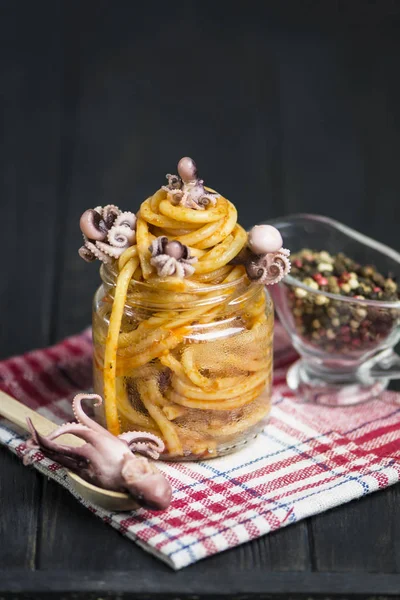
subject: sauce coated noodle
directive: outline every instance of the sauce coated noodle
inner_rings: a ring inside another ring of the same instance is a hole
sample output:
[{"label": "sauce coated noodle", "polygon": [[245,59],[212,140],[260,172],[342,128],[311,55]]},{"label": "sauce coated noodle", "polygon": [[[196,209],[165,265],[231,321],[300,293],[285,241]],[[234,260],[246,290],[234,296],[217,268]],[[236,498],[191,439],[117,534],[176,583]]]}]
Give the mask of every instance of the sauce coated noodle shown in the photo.
[{"label": "sauce coated noodle", "polygon": [[[103,376],[107,428],[116,435],[122,430],[147,430],[162,436],[170,457],[198,457],[218,454],[218,447],[236,443],[238,438],[260,422],[269,411],[270,383],[271,379],[273,314],[271,306],[266,307],[264,289],[247,281],[243,267],[228,264],[246,245],[247,233],[237,222],[236,208],[227,200],[219,195],[216,206],[199,211],[171,204],[164,190],[160,190],[142,204],[137,222],[136,244],[125,251],[118,260],[118,272],[107,325],[107,319],[94,321],[95,361]],[[160,279],[151,263],[150,244],[161,235],[188,245],[191,256],[197,256],[194,274],[184,279],[173,277]],[[130,320],[124,312],[129,306],[139,316]],[[242,290],[235,302],[231,300],[239,286]],[[224,284],[223,295],[216,286]],[[143,310],[137,308],[138,297]]]}]

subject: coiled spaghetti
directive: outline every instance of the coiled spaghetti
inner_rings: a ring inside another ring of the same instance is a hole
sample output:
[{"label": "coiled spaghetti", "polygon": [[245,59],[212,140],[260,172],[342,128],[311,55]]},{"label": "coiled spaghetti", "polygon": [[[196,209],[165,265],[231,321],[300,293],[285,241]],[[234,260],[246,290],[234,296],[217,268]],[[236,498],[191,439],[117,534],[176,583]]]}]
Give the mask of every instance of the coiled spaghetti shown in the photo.
[{"label": "coiled spaghetti", "polygon": [[[273,314],[270,304],[267,309],[263,287],[248,280],[243,266],[231,266],[231,262],[247,243],[247,233],[237,222],[237,212],[233,204],[221,196],[203,211],[173,204],[167,191],[161,189],[141,204],[136,225],[136,243],[124,251],[115,264],[106,268],[109,284],[102,308],[94,322],[95,364],[102,371],[104,387],[107,428],[117,435],[122,429],[145,429],[163,437],[170,457],[214,455],[221,446],[236,443],[238,438],[260,422],[269,410],[269,387],[271,375]],[[193,264],[188,277],[159,277],[152,261],[151,246],[160,236],[168,241],[175,240],[186,247]]]}]

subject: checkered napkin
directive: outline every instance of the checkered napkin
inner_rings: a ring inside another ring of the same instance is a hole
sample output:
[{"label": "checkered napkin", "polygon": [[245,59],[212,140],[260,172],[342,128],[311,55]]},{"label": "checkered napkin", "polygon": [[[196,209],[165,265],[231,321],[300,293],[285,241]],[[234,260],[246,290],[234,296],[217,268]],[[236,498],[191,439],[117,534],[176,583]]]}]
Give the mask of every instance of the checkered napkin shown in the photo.
[{"label": "checkered napkin", "polygon": [[[172,504],[168,510],[158,514],[142,509],[129,513],[111,513],[78,499],[103,520],[175,569],[180,569],[210,555],[238,545],[277,529],[397,482],[400,476],[400,395],[387,391],[377,400],[353,407],[333,408],[309,405],[294,397],[285,384],[286,369],[296,357],[281,328],[277,324],[275,341],[274,404],[270,421],[264,432],[253,442],[237,453],[227,457],[196,463],[162,463],[158,465],[170,480],[174,491]],[[75,393],[91,387],[91,333],[87,331],[50,348],[31,352],[0,363],[0,386],[7,392],[43,415],[57,422],[71,420],[70,400]],[[38,452],[33,465],[45,475],[55,480],[76,495],[69,485],[64,469]],[[4,421],[0,423],[0,442],[19,455],[23,452],[25,438],[11,428]]]}]

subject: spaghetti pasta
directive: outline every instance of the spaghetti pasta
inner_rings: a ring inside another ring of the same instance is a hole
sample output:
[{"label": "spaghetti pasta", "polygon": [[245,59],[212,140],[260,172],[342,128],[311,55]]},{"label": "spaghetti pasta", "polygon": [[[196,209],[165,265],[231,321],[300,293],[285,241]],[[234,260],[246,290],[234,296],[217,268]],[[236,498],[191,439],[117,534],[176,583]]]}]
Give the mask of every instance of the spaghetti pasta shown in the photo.
[{"label": "spaghetti pasta", "polygon": [[120,430],[116,400],[115,380],[118,336],[121,324],[127,291],[132,276],[138,264],[138,258],[131,258],[123,268],[118,278],[110,320],[105,349],[104,364],[104,390],[105,408],[107,428],[115,435],[119,434]]},{"label": "spaghetti pasta", "polygon": [[[174,194],[163,187],[142,203],[137,218],[135,243],[123,251],[117,260],[102,267],[104,285],[95,307],[94,328],[96,391],[104,393],[107,428],[114,433],[129,429],[149,430],[165,439],[167,450],[166,456],[173,459],[199,458],[221,454],[244,442],[261,428],[270,406],[273,315],[271,303],[262,286],[248,279],[243,266],[231,264],[247,244],[247,233],[237,222],[237,211],[232,203],[208,189],[204,191],[204,203],[197,211],[190,203],[176,202]],[[182,278],[176,275],[160,276],[157,267],[164,260],[170,270],[176,267],[169,255],[155,261],[154,247],[159,253],[171,242],[176,253],[182,247],[182,260],[191,257],[192,273]]]}]

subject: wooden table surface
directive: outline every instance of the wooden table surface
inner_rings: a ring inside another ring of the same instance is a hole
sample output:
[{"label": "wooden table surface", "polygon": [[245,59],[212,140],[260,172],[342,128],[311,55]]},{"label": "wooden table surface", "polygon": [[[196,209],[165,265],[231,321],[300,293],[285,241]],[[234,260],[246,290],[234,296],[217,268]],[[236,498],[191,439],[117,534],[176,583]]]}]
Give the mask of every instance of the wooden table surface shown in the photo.
[{"label": "wooden table surface", "polygon": [[[111,202],[133,210],[171,172],[181,155],[192,154],[202,168],[203,177],[237,204],[244,226],[282,214],[304,211],[328,214],[398,248],[400,139],[400,6],[398,2],[262,2],[246,3],[179,0],[173,3],[76,0],[0,1],[0,96],[2,139],[0,150],[0,202],[5,253],[0,274],[0,357],[47,345],[84,328],[90,321],[90,301],[99,280],[97,266],[85,264],[76,256],[80,241],[78,217],[85,208]],[[177,574],[101,522],[55,484],[26,467],[0,447],[0,598],[144,598],[305,597],[400,597],[400,486],[376,493],[201,562]]]}]

